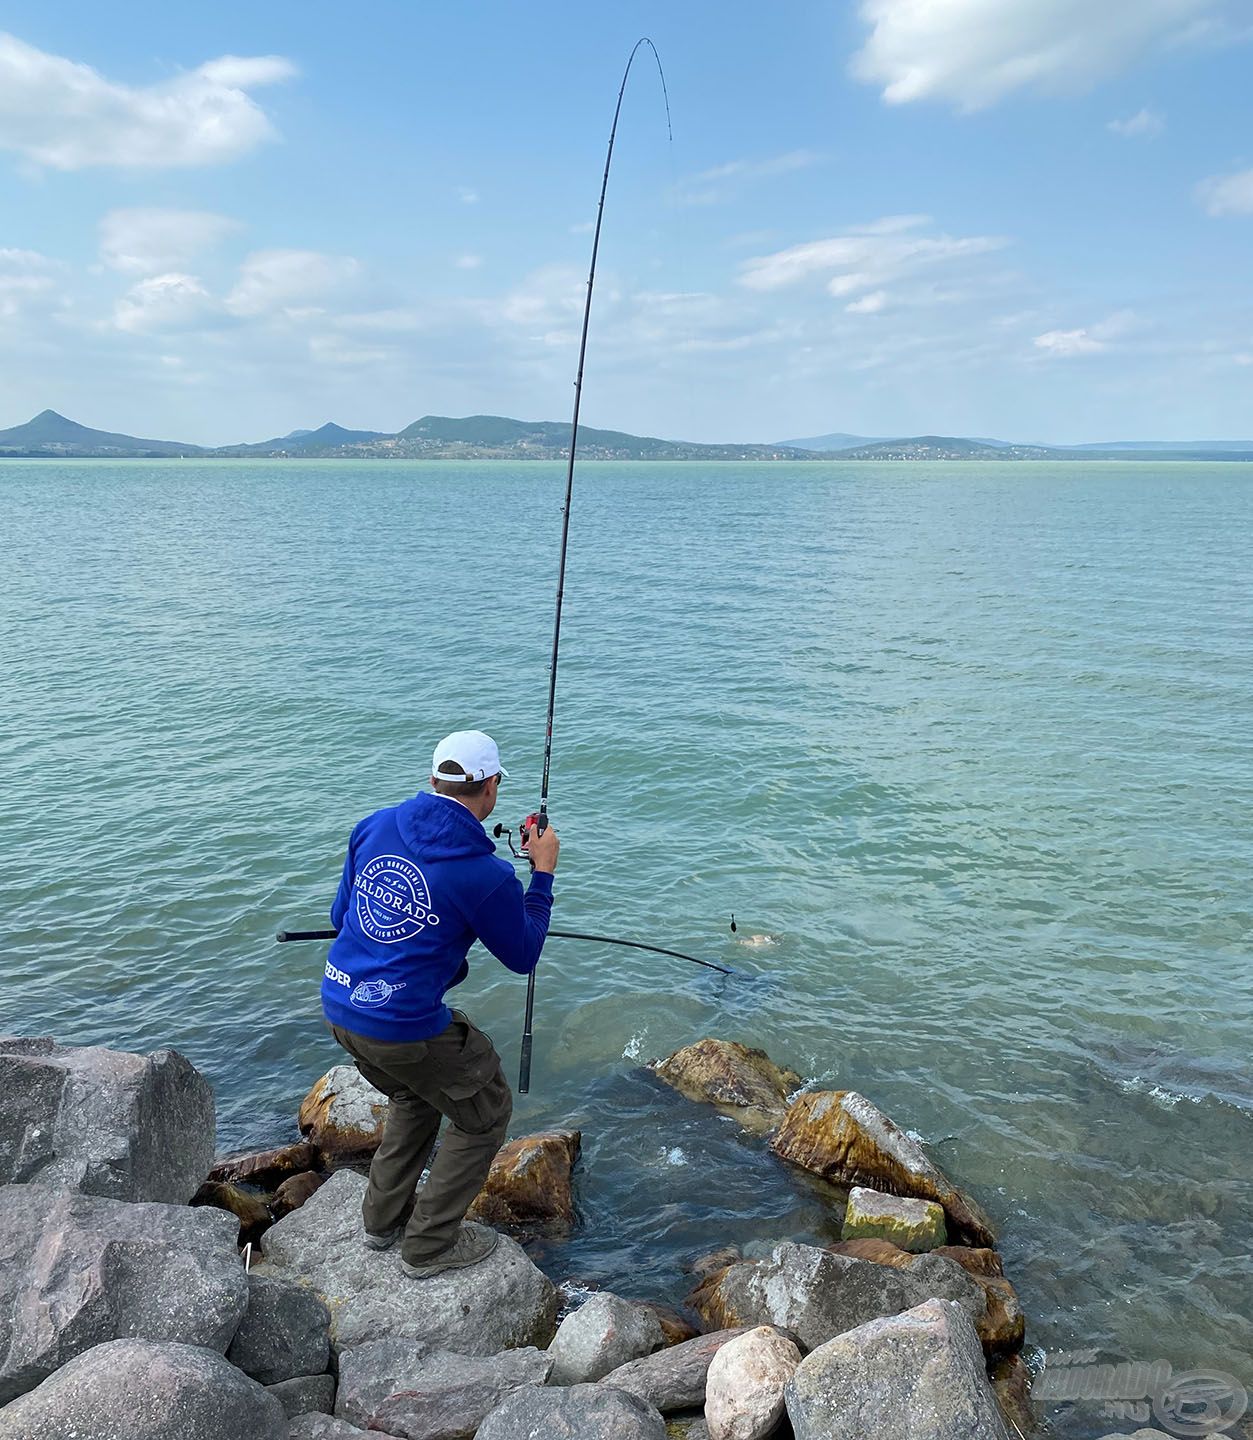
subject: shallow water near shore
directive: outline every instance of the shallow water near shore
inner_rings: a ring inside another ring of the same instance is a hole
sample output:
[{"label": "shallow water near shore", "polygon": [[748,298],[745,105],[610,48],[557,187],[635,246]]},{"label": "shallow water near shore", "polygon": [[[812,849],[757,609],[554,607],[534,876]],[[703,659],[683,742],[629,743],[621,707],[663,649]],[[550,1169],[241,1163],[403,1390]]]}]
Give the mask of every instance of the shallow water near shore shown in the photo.
[{"label": "shallow water near shore", "polygon": [[[838,1224],[822,1196],[722,1118],[677,1098],[638,1067],[707,1033],[760,1045],[819,1087],[859,1089],[930,1145],[936,1160],[991,1211],[1029,1319],[1029,1345],[1229,1372],[1253,1387],[1253,1094],[1249,855],[1253,474],[1239,465],[583,465],[575,498],[553,773],[553,812],[563,839],[555,924],[682,949],[761,977],[747,984],[657,956],[567,940],[550,942],[540,972],[533,1093],[516,1101],[514,1130],[572,1123],[584,1129],[580,1234],[536,1253],[548,1270],[660,1300],[683,1295],[682,1259],[719,1243],[831,1236]],[[559,466],[359,462],[0,462],[6,577],[0,600],[0,812],[6,897],[0,1029],[138,1049],[174,1044],[214,1081],[223,1149],[286,1138],[307,1085],[339,1057],[320,1025],[317,991],[325,947],[273,944],[276,929],[323,925],[352,823],[420,785],[435,738],[462,725],[491,729],[512,772],[498,817],[513,825],[538,790],[562,478]],[[524,984],[478,950],[456,1001],[492,1034],[514,1076]],[[1083,1438],[1115,1428],[1093,1402],[1056,1411],[1057,1434]]]}]

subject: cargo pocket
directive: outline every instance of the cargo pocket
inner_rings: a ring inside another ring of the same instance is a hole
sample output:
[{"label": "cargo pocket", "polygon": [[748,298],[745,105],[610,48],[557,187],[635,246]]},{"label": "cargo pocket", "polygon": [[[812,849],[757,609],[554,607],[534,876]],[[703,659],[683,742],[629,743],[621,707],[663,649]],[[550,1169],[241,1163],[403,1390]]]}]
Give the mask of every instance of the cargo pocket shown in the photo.
[{"label": "cargo pocket", "polygon": [[470,1134],[482,1134],[507,1125],[512,1109],[512,1097],[502,1072],[499,1058],[489,1038],[473,1026],[469,1026],[460,1052],[449,1064],[449,1072],[440,1087],[448,1103],[447,1113],[458,1127]]}]

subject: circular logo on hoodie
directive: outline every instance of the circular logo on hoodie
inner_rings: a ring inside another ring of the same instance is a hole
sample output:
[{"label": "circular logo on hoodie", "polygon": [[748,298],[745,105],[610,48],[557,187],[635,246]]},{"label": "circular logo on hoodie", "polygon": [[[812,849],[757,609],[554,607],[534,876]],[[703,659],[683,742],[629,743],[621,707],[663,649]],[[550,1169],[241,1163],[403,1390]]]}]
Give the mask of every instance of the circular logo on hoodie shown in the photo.
[{"label": "circular logo on hoodie", "polygon": [[409,858],[393,855],[380,855],[370,860],[355,876],[354,885],[357,918],[364,933],[373,940],[387,944],[397,943],[418,936],[427,925],[439,925],[439,918],[431,909],[429,887],[420,869]]}]

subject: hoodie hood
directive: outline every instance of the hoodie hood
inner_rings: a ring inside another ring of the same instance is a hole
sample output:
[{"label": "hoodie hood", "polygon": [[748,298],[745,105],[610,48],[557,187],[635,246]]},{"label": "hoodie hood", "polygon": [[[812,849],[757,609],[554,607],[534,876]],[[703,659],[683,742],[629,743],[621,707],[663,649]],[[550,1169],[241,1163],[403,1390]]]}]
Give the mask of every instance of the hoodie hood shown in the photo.
[{"label": "hoodie hood", "polygon": [[489,838],[481,822],[461,803],[448,797],[422,792],[397,806],[395,812],[396,825],[403,840],[420,861],[454,860],[493,854],[496,847]]}]

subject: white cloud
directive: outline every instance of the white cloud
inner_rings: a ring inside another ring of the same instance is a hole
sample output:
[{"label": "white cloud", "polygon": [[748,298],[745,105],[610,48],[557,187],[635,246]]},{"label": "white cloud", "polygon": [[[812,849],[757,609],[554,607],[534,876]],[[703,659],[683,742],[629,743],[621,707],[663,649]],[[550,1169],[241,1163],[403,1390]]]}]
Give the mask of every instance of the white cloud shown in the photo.
[{"label": "white cloud", "polygon": [[855,301],[849,303],[845,308],[848,313],[857,314],[873,314],[882,311],[888,303],[887,291],[879,290],[870,293]]},{"label": "white cloud", "polygon": [[11,319],[30,307],[45,307],[49,300],[55,301],[55,293],[58,289],[55,273],[60,267],[53,261],[37,252],[13,248],[0,248],[0,319]]},{"label": "white cloud", "polygon": [[295,71],[290,62],[280,57],[222,57],[156,85],[136,87],[110,81],[90,66],[38,50],[11,35],[0,33],[0,148],[12,150],[42,166],[69,171],[97,165],[136,167],[200,166],[233,160],[275,135],[272,124],[247,90],[289,78]]},{"label": "white cloud", "polygon": [[1108,122],[1107,128],[1112,132],[1126,138],[1153,138],[1163,133],[1166,127],[1164,117],[1159,113],[1147,108],[1143,108],[1135,114],[1124,119],[1116,119]]},{"label": "white cloud", "polygon": [[837,237],[806,243],[747,261],[741,268],[740,283],[751,290],[774,291],[817,276],[824,276],[827,291],[836,298],[884,288],[888,283],[917,271],[998,250],[1009,243],[1004,237],[985,236],[959,237],[911,234],[929,223],[929,217],[916,215],[886,217]]},{"label": "white cloud", "polygon": [[1197,187],[1196,193],[1198,201],[1210,216],[1218,217],[1253,213],[1253,168],[1232,174],[1212,176],[1201,182]]},{"label": "white cloud", "polygon": [[226,306],[235,315],[243,317],[282,314],[290,318],[300,318],[302,314],[318,313],[317,302],[347,286],[357,275],[360,267],[355,259],[305,250],[277,249],[256,252],[246,257],[241,267],[239,280],[226,299]]},{"label": "white cloud", "polygon": [[801,149],[757,160],[743,159],[728,162],[697,173],[675,186],[675,197],[682,204],[696,205],[713,204],[728,198],[745,184],[756,180],[806,169],[820,163],[823,158],[819,153]]},{"label": "white cloud", "polygon": [[462,204],[473,205],[478,203],[480,198],[479,194],[471,187],[463,186],[458,189],[458,196]]},{"label": "white cloud", "polygon": [[140,274],[151,274],[173,271],[185,266],[205,250],[213,247],[230,233],[241,228],[238,222],[214,213],[151,208],[112,210],[100,220],[100,252],[103,263],[113,269]]},{"label": "white cloud", "polygon": [[1109,348],[1110,343],[1126,333],[1136,319],[1131,311],[1119,311],[1093,326],[1066,330],[1052,330],[1034,337],[1033,343],[1036,348],[1054,357],[1065,358],[1102,352]]},{"label": "white cloud", "polygon": [[115,306],[113,323],[117,329],[133,334],[186,329],[205,319],[214,309],[212,298],[197,277],[179,273],[169,273],[146,278],[135,285]]},{"label": "white cloud", "polygon": [[456,257],[454,264],[456,268],[464,270],[472,270],[480,268],[483,263],[483,257],[475,254],[463,254]]},{"label": "white cloud", "polygon": [[1057,94],[1087,88],[1106,75],[1124,69],[1146,50],[1195,32],[1195,25],[1226,8],[1223,0],[1065,0],[862,0],[860,14],[871,31],[852,65],[859,79],[881,86],[884,99],[896,104],[922,100],[947,100],[966,112],[984,107],[1021,88]]}]

